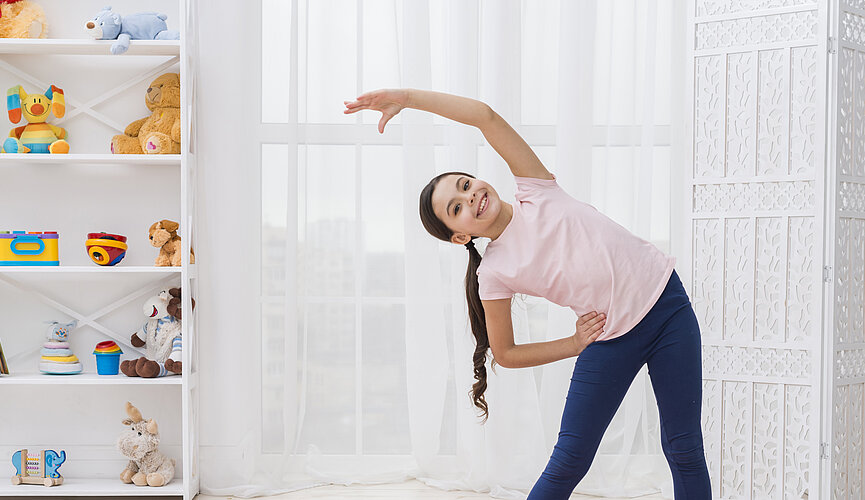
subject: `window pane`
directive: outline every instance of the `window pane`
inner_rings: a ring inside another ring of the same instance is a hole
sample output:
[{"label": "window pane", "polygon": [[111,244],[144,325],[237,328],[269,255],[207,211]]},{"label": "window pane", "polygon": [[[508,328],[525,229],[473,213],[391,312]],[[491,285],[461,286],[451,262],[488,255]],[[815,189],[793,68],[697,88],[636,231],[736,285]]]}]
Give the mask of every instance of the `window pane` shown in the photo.
[{"label": "window pane", "polygon": [[310,445],[316,446],[321,453],[350,454],[355,453],[355,389],[355,306],[342,304],[308,304],[307,309],[307,330],[304,335],[298,335],[301,360],[305,357],[306,365],[299,363],[300,380],[305,380],[305,386],[301,391],[305,398],[301,405],[305,410],[297,451],[305,453]]},{"label": "window pane", "polygon": [[305,183],[306,219],[305,240],[298,245],[299,276],[302,282],[299,286],[304,294],[316,296],[354,296],[356,240],[357,222],[355,212],[355,163],[353,146],[310,146],[306,147]]},{"label": "window pane", "polygon": [[282,144],[263,144],[261,151],[261,263],[261,283],[263,295],[285,295],[285,263],[288,196],[288,162],[289,146]]},{"label": "window pane", "polygon": [[262,0],[262,87],[261,91],[262,99],[262,108],[261,121],[267,123],[289,123],[289,95],[287,89],[290,78],[290,48],[291,2],[283,0]]},{"label": "window pane", "polygon": [[387,296],[396,297],[404,295],[405,287],[404,253],[405,249],[404,224],[404,192],[402,171],[403,167],[402,148],[397,146],[364,146],[362,154],[362,209],[363,239],[365,263],[363,290],[364,296]]},{"label": "window pane", "polygon": [[[395,2],[391,0],[364,0],[363,7],[363,82],[362,91],[365,92],[381,88],[401,88],[399,69],[399,53],[400,41],[397,37],[396,14]],[[363,123],[372,124],[377,124],[381,116],[378,112],[365,111],[360,113]],[[401,113],[389,121],[388,126],[400,123]],[[357,95],[350,95],[346,99],[354,99]]]},{"label": "window pane", "polygon": [[671,192],[671,175],[670,156],[671,148],[667,146],[659,146],[654,148],[654,164],[652,180],[651,223],[650,241],[659,246],[661,250],[669,253],[671,249],[669,248],[671,235],[671,205],[672,201]]},{"label": "window pane", "polygon": [[[527,125],[552,124],[557,122],[558,114],[559,16],[560,6],[557,0],[540,2],[523,0],[522,5],[523,18],[522,55],[521,64],[522,122]],[[578,50],[575,48],[568,48],[565,50]]]},{"label": "window pane", "polygon": [[[282,452],[284,445],[283,419],[285,374],[285,326],[284,303],[264,303],[261,309],[262,320],[261,335],[261,385],[262,449],[265,453],[270,452]],[[295,360],[289,360],[293,364]]]},{"label": "window pane", "polygon": [[406,378],[405,337],[405,306],[401,304],[391,305],[365,305],[363,311],[363,452],[374,454],[411,454],[411,444],[409,432]]},{"label": "window pane", "polygon": [[355,123],[355,116],[343,114],[343,101],[357,97],[357,59],[356,0],[316,0],[308,2],[308,45],[307,49],[308,79],[306,90],[307,121],[314,123]]}]

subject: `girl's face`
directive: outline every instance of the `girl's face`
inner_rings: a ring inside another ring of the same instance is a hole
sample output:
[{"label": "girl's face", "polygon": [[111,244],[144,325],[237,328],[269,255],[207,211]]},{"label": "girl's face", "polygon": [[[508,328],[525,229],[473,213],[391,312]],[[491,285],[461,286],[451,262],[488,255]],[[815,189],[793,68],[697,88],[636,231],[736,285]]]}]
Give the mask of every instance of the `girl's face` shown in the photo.
[{"label": "girl's face", "polygon": [[458,244],[466,244],[474,236],[487,236],[490,232],[490,228],[496,220],[501,211],[502,203],[497,193],[492,186],[482,180],[460,175],[450,175],[440,179],[436,185],[432,194],[433,211],[454,233],[451,238],[451,242]]}]

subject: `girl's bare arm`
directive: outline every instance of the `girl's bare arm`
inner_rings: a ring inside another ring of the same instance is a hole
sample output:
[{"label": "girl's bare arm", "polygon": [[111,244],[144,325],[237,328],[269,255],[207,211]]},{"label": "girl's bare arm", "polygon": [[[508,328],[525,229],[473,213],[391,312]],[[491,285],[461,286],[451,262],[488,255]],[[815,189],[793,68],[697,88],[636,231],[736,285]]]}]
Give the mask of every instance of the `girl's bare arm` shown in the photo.
[{"label": "girl's bare arm", "polygon": [[506,368],[520,368],[540,365],[579,355],[587,345],[594,341],[602,331],[605,320],[604,314],[591,313],[583,314],[577,323],[576,333],[571,336],[551,341],[522,344],[514,344],[511,316],[511,299],[482,300],[485,313],[487,332],[493,356],[497,363]]},{"label": "girl's bare arm", "polygon": [[432,91],[413,89],[384,89],[363,94],[354,102],[345,102],[347,108],[344,112],[348,114],[363,109],[371,109],[383,112],[379,125],[379,131],[383,133],[385,124],[404,108],[412,108],[433,113],[461,123],[477,127],[492,147],[505,161],[515,176],[545,179],[552,179],[552,176],[533,151],[518,133],[488,105],[475,99]]}]

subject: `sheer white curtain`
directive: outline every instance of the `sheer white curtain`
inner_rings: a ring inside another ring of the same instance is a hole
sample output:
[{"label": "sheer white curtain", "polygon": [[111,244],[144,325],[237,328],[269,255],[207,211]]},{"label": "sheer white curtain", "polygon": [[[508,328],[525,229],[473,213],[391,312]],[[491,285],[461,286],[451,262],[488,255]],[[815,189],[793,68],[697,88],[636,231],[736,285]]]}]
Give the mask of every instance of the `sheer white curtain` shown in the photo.
[{"label": "sheer white curtain", "polygon": [[[229,14],[204,13],[201,47],[211,47],[210,62],[202,60],[202,98],[251,93],[244,106],[207,107],[201,116],[203,205],[208,212],[198,238],[211,243],[209,265],[202,259],[202,329],[211,328],[217,341],[208,347],[203,380],[202,491],[243,496],[273,493],[325,483],[400,481],[413,476],[438,487],[488,491],[499,498],[523,498],[542,470],[554,445],[574,359],[524,370],[488,369],[490,419],[482,427],[470,402],[472,338],[466,316],[463,281],[467,251],[430,238],[417,217],[417,194],[431,177],[446,170],[467,170],[492,183],[505,199],[512,199],[514,186],[509,169],[474,129],[410,109],[391,121],[384,136],[375,132],[378,114],[341,115],[342,101],[379,87],[416,87],[475,97],[487,102],[522,134],[567,191],[594,206],[632,231],[670,253],[672,149],[671,79],[682,77],[672,55],[678,42],[670,34],[685,14],[669,0],[631,1],[410,0],[261,1],[253,17],[262,23],[237,26],[244,39],[235,49],[216,28]],[[660,449],[655,401],[644,369],[631,388],[578,492],[623,496],[670,490],[670,475]],[[570,311],[533,297],[517,297],[513,310],[516,342],[542,341],[572,334],[575,318]],[[249,239],[237,247],[220,245],[225,220],[242,223]],[[238,143],[226,151],[227,122]],[[231,359],[230,372],[219,360]]]}]

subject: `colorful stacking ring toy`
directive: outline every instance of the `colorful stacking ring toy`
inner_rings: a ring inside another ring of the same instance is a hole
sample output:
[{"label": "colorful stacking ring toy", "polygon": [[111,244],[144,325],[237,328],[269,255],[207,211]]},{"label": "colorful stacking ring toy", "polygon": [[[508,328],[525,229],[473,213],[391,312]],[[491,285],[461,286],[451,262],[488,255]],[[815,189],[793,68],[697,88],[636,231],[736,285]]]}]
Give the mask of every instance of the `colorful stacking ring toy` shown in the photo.
[{"label": "colorful stacking ring toy", "polygon": [[127,239],[125,236],[101,232],[97,233],[88,233],[88,239],[85,244],[89,255],[92,261],[99,265],[106,266],[104,265],[112,266],[121,261],[125,255],[128,247],[126,243]]},{"label": "colorful stacking ring toy", "polygon": [[97,344],[93,352],[96,356],[97,364],[97,374],[102,375],[117,375],[119,370],[119,360],[122,352],[118,345],[113,341],[104,341]]}]

